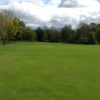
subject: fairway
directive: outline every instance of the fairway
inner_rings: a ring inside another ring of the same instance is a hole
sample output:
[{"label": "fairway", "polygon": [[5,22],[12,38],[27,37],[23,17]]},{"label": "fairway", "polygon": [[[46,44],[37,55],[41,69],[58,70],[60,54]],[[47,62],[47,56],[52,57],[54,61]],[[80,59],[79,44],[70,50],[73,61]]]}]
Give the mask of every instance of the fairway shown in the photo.
[{"label": "fairway", "polygon": [[4,46],[0,44],[0,100],[100,100],[100,45],[77,45],[57,43],[49,43],[29,42],[16,42],[18,43],[7,44]]}]

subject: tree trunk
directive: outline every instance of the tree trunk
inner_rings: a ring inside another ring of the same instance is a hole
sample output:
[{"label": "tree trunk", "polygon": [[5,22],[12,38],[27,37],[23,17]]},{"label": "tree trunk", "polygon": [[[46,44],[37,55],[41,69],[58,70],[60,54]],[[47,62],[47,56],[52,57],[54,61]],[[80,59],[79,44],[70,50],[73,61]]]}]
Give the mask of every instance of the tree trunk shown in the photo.
[{"label": "tree trunk", "polygon": [[2,42],[3,45],[5,45],[5,38]]},{"label": "tree trunk", "polygon": [[5,39],[3,44],[5,45]]}]

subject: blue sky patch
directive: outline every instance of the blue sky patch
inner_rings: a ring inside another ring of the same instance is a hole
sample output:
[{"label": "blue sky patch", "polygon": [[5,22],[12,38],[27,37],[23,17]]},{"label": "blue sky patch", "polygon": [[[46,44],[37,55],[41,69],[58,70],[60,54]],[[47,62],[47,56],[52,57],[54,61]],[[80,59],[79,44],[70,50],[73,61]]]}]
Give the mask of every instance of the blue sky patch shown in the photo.
[{"label": "blue sky patch", "polygon": [[0,5],[7,5],[11,2],[8,1],[4,1],[6,2],[0,2]]}]

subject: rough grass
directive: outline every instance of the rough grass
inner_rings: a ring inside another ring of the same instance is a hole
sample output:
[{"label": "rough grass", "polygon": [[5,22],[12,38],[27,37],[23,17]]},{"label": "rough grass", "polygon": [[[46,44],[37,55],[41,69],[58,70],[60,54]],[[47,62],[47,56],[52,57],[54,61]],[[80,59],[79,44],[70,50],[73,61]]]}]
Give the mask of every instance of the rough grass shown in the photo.
[{"label": "rough grass", "polygon": [[63,44],[43,43],[21,42],[19,43],[7,44],[6,46],[0,45],[0,100],[100,100],[100,46],[98,45],[77,45]]}]

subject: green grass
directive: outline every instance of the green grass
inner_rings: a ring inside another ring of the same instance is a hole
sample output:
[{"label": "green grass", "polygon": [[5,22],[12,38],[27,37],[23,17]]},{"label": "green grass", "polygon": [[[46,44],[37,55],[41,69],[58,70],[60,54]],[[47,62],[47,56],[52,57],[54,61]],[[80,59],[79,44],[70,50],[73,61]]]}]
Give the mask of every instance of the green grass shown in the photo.
[{"label": "green grass", "polygon": [[0,45],[0,100],[100,100],[100,46],[98,45],[81,45],[61,44],[46,43],[18,42],[20,43],[7,44],[6,46]]}]

